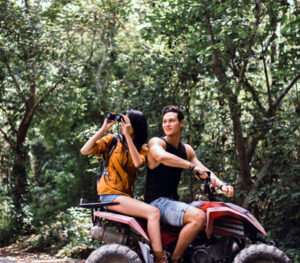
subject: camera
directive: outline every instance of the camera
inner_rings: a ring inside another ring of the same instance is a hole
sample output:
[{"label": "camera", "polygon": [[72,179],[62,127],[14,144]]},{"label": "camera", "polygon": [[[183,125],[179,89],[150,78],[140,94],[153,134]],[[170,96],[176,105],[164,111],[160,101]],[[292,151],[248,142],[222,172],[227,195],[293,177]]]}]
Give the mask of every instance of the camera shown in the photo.
[{"label": "camera", "polygon": [[109,112],[105,114],[105,118],[109,119],[110,120],[121,122],[121,119],[123,119],[123,116],[121,114]]}]

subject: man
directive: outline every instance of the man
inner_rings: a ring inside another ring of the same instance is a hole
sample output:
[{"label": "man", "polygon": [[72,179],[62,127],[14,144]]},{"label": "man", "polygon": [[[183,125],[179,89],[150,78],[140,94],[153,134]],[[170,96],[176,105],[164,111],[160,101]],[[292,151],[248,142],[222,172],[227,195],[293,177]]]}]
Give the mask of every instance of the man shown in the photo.
[{"label": "man", "polygon": [[[167,106],[162,110],[163,120],[162,126],[166,136],[162,138],[155,137],[150,140],[148,144],[149,149],[148,156],[148,163],[146,184],[145,197],[145,201],[155,206],[160,210],[162,222],[175,226],[183,226],[178,239],[172,258],[173,263],[178,262],[191,242],[192,242],[204,225],[206,217],[203,211],[182,202],[176,201],[178,198],[177,189],[180,179],[182,170],[187,169],[198,172],[197,179],[206,178],[208,169],[198,160],[194,150],[191,146],[180,141],[181,133],[185,121],[182,113],[179,107],[175,106]],[[234,191],[232,186],[230,186],[221,181],[215,174],[211,172],[211,177],[219,188],[229,197],[233,196]]]}]

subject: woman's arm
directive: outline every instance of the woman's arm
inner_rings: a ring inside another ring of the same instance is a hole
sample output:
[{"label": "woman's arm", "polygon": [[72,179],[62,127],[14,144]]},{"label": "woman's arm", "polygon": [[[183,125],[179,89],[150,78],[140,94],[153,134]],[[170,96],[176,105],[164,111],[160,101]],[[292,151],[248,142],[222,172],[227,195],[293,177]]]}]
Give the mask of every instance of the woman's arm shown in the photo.
[{"label": "woman's arm", "polygon": [[143,160],[140,155],[135,146],[133,142],[132,137],[129,133],[133,132],[133,128],[132,127],[129,119],[128,116],[124,115],[123,114],[123,119],[121,119],[122,130],[124,135],[126,139],[127,144],[129,149],[129,152],[133,161],[134,166],[137,168],[139,168],[143,166],[144,164]]},{"label": "woman's arm", "polygon": [[105,119],[103,124],[101,128],[84,144],[80,151],[83,155],[88,155],[92,153],[98,139],[102,137],[112,126],[112,125],[116,122],[108,119]]}]

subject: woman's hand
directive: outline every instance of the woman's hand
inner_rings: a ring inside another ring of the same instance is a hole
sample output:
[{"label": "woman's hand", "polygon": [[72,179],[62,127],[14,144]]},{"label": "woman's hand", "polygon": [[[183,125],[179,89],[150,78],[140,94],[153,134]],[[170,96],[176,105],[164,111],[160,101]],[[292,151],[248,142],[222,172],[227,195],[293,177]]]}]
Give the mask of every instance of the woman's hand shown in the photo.
[{"label": "woman's hand", "polygon": [[130,120],[127,115],[122,115],[121,121],[122,133],[126,136],[134,137],[133,136],[133,132],[134,134],[133,130]]},{"label": "woman's hand", "polygon": [[125,136],[128,148],[129,148],[129,152],[131,156],[133,163],[136,168],[139,168],[143,166],[143,161],[138,152],[136,147],[133,142],[134,132],[133,128],[131,124],[130,120],[127,115],[122,115],[121,121],[122,133]]},{"label": "woman's hand", "polygon": [[111,129],[111,128],[114,124],[115,122],[116,124],[116,121],[105,118],[105,119],[102,125],[101,130],[102,128],[104,132],[106,132]]}]

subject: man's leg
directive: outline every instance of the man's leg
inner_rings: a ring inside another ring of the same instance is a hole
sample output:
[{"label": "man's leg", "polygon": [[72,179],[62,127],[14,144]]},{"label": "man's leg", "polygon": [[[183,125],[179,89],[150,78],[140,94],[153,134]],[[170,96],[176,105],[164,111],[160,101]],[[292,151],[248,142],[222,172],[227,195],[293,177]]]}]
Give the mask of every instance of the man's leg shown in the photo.
[{"label": "man's leg", "polygon": [[197,235],[203,227],[205,222],[206,217],[205,212],[197,208],[190,206],[186,211],[183,218],[183,222],[184,226],[181,231],[173,254],[172,257],[172,262],[175,263],[181,258],[187,248],[192,242]]},{"label": "man's leg", "polygon": [[161,222],[174,226],[183,226],[178,239],[174,252],[172,256],[172,261],[177,262],[181,258],[189,244],[193,241],[204,225],[206,217],[205,212],[199,209],[182,202],[172,200],[167,198],[161,197],[152,202],[151,204],[159,209],[161,213]]}]

